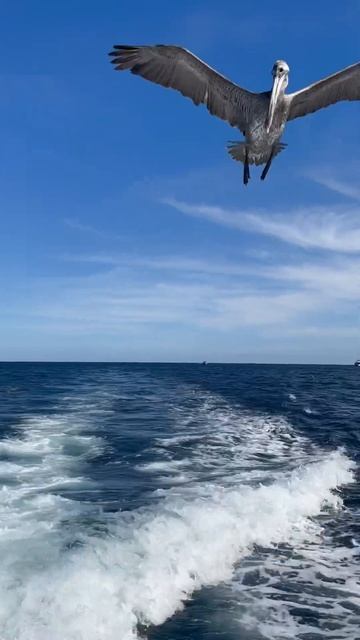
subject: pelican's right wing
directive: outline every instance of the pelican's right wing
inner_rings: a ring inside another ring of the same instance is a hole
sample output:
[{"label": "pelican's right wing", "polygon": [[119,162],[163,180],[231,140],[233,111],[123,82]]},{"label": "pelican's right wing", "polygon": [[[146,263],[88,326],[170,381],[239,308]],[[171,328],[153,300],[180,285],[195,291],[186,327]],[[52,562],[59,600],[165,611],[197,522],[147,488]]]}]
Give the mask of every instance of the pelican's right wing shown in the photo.
[{"label": "pelican's right wing", "polygon": [[246,129],[252,113],[264,99],[263,95],[250,92],[240,87],[217,72],[186,49],[176,46],[166,45],[144,46],[135,46],[115,45],[110,55],[116,70],[124,70],[128,69],[133,73],[158,84],[175,89],[191,99],[196,105],[205,104],[210,113],[226,121],[242,130]]},{"label": "pelican's right wing", "polygon": [[286,97],[290,105],[288,113],[288,121],[314,112],[320,109],[331,105],[341,101],[349,101],[360,100],[360,63],[356,63],[305,88],[294,93],[290,94]]}]

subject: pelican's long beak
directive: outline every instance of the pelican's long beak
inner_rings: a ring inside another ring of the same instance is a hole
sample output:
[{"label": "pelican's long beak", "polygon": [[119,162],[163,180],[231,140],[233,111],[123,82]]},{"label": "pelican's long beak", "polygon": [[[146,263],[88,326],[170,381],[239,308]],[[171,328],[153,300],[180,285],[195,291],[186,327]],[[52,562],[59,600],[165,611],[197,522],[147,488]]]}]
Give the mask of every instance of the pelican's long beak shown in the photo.
[{"label": "pelican's long beak", "polygon": [[274,79],[273,84],[270,101],[268,114],[266,122],[266,132],[269,133],[272,123],[275,111],[278,100],[284,81],[284,76],[275,75]]}]

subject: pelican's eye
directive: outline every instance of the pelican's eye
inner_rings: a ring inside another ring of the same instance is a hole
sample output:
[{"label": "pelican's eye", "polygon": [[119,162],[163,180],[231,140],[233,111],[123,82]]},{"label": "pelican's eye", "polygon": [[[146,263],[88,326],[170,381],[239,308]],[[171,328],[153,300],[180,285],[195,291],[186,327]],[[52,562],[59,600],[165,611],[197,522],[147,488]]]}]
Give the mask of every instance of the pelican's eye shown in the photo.
[{"label": "pelican's eye", "polygon": [[284,70],[284,68],[283,67],[279,67],[279,69],[278,69],[281,74]]}]

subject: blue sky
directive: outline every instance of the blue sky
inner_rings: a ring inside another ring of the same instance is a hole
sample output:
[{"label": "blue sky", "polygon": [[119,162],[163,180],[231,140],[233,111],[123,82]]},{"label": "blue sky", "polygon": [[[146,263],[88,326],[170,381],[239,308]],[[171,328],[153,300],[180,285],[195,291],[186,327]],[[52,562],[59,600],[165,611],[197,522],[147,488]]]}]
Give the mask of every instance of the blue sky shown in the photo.
[{"label": "blue sky", "polygon": [[253,90],[270,89],[272,61],[283,57],[290,65],[290,92],[359,60],[358,29],[360,18],[360,1],[283,3],[226,1],[172,2],[65,0],[59,2],[2,0],[0,7],[0,96],[1,142],[0,148],[1,270],[0,358],[6,360],[185,360],[283,362],[351,362],[360,355],[359,307],[360,293],[360,103],[341,104],[289,124],[284,137],[289,147],[276,159],[264,184],[259,180],[260,170],[253,169],[249,187],[242,187],[242,166],[233,162],[226,152],[226,142],[240,137],[236,131],[177,94],[125,73],[114,73],[106,55],[114,43],[140,44],[171,43],[183,45],[240,85]]}]

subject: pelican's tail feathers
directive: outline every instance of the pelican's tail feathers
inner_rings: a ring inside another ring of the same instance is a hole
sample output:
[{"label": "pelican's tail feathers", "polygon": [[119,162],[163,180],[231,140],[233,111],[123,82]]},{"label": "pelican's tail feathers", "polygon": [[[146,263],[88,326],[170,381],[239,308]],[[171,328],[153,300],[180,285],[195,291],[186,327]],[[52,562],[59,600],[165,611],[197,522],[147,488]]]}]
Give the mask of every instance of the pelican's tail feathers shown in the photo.
[{"label": "pelican's tail feathers", "polygon": [[235,161],[238,161],[244,163],[245,161],[246,148],[246,144],[245,142],[233,141],[229,141],[227,147],[228,152]]},{"label": "pelican's tail feathers", "polygon": [[[245,162],[246,148],[246,142],[238,141],[230,141],[227,146],[228,152],[234,160],[244,163]],[[260,165],[266,163],[270,155],[271,151],[261,152],[255,151],[250,147],[248,145],[248,163],[253,164]],[[274,157],[280,153],[287,145],[280,142],[275,143],[273,148],[272,157]]]}]

